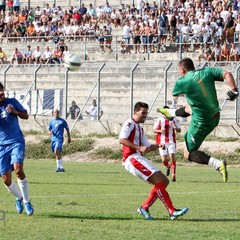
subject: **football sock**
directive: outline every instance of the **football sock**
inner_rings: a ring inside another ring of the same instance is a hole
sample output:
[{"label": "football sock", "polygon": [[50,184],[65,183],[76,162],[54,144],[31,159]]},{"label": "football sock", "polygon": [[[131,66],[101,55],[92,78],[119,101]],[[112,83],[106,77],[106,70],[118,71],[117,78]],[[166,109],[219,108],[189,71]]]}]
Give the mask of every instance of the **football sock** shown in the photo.
[{"label": "football sock", "polygon": [[176,163],[177,162],[173,161],[171,163],[171,168],[172,176],[175,176],[176,174]]},{"label": "football sock", "polygon": [[163,163],[166,168],[170,168],[169,162],[167,161],[163,161]]},{"label": "football sock", "polygon": [[12,182],[10,186],[5,185],[9,192],[11,192],[15,197],[16,195],[16,198],[20,200],[20,199],[24,198],[23,197],[16,184],[12,179]]},{"label": "football sock", "polygon": [[156,190],[157,191],[156,187],[154,186],[150,192],[149,196],[148,197],[145,201],[141,206],[142,209],[147,210],[150,208],[157,199],[158,198],[157,194]]},{"label": "football sock", "polygon": [[18,184],[19,187],[23,197],[23,202],[26,203],[30,201],[29,199],[29,195],[28,186],[27,178],[26,177],[22,180],[21,180],[17,178]]},{"label": "football sock", "polygon": [[175,208],[174,208],[170,197],[164,185],[164,183],[160,182],[155,185],[155,187],[157,190],[157,194],[159,198],[167,209],[170,215],[175,211]]},{"label": "football sock", "polygon": [[216,159],[212,157],[210,157],[208,164],[210,166],[216,169],[219,169],[220,165],[220,160]]},{"label": "football sock", "polygon": [[62,159],[58,159],[57,161],[56,159],[57,167],[58,168],[63,168],[63,164]]}]

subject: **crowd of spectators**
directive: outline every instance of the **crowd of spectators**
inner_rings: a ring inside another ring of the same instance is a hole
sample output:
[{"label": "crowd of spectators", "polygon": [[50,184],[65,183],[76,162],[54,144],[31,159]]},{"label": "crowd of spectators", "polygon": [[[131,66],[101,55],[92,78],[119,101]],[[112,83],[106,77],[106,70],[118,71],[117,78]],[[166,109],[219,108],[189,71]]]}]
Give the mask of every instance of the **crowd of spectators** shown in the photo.
[{"label": "crowd of spectators", "polygon": [[[135,0],[136,5],[129,5],[121,4],[117,7],[113,8],[108,0],[104,6],[99,5],[95,7],[91,2],[87,7],[83,2],[79,8],[71,6],[67,9],[46,3],[44,7],[38,6],[29,10],[25,7],[21,9],[19,6],[13,6],[9,0],[5,9],[0,4],[0,23],[1,41],[12,42],[28,41],[29,45],[33,42],[54,42],[57,48],[59,42],[63,39],[70,42],[82,41],[81,39],[99,41],[99,48],[102,53],[108,52],[112,52],[113,29],[122,29],[120,40],[116,41],[121,45],[124,53],[133,53],[160,52],[167,44],[177,46],[177,51],[200,51],[199,61],[202,59],[220,61],[238,60],[240,53],[238,46],[240,27],[240,0],[162,0],[162,6],[158,6],[156,1],[148,2],[141,0]],[[39,57],[26,58],[23,53],[22,63],[29,62],[51,63],[54,61],[58,62],[63,57],[54,57],[54,50],[51,57]],[[229,50],[229,55],[225,55],[223,45]],[[13,61],[14,62],[18,58],[14,54]],[[209,49],[206,53],[206,44]]]}]

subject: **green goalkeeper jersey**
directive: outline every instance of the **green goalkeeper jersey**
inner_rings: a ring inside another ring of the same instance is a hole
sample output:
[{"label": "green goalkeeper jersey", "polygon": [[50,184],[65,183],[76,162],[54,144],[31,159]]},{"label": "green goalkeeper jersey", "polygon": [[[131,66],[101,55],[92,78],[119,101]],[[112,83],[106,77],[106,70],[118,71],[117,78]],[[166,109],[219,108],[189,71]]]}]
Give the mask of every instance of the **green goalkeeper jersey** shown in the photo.
[{"label": "green goalkeeper jersey", "polygon": [[192,111],[192,118],[197,121],[205,122],[212,118],[215,114],[219,112],[219,104],[217,99],[217,95],[215,85],[215,81],[223,81],[222,74],[224,70],[216,68],[203,68],[205,69],[193,70],[189,71],[186,75],[178,79],[174,87],[172,95],[175,96],[182,94],[185,94],[188,103],[191,107]]}]

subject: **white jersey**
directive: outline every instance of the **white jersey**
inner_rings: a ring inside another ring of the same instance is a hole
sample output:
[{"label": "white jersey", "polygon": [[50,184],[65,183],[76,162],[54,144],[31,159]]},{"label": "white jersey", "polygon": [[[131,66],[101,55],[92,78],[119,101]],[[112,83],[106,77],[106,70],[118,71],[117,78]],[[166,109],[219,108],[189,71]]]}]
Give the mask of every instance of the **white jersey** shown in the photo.
[{"label": "white jersey", "polygon": [[175,124],[176,128],[180,128],[180,124],[178,122],[175,118],[171,121],[170,121],[164,117],[160,118],[158,118],[154,124],[153,129],[156,130],[161,130],[164,132],[158,133],[157,132],[156,139],[156,144],[177,143],[176,142],[176,134],[174,128],[174,126]]},{"label": "white jersey", "polygon": [[[90,116],[90,120],[98,120],[98,114],[99,116],[98,111],[98,106],[91,106],[88,111]],[[103,112],[101,108],[99,109],[100,113]]]},{"label": "white jersey", "polygon": [[[129,119],[125,121],[122,127],[119,137],[119,139],[127,139],[133,143],[134,144],[140,146],[145,146],[149,147],[151,144],[148,140],[146,136],[142,127],[132,119]],[[142,153],[137,150],[135,150],[123,145],[122,148],[122,152],[124,160],[125,159],[129,157],[131,155],[137,153],[141,155],[141,154]]]}]

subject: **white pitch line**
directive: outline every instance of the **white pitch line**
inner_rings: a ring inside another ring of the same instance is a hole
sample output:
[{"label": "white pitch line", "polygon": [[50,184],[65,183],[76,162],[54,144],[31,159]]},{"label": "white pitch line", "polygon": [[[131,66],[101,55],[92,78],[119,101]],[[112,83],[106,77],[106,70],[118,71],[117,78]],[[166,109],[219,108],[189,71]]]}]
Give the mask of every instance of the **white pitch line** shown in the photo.
[{"label": "white pitch line", "polygon": [[[31,198],[74,198],[81,197],[81,198],[88,197],[86,198],[93,197],[100,197],[102,198],[107,197],[111,197],[128,196],[143,196],[147,195],[146,193],[142,193],[140,194],[93,194],[75,195],[70,195],[48,196],[31,196]],[[215,191],[197,192],[170,192],[171,195],[195,195],[204,194],[204,195],[208,194],[225,193],[240,193],[240,190],[235,190],[237,191],[231,190],[227,191]]]}]

